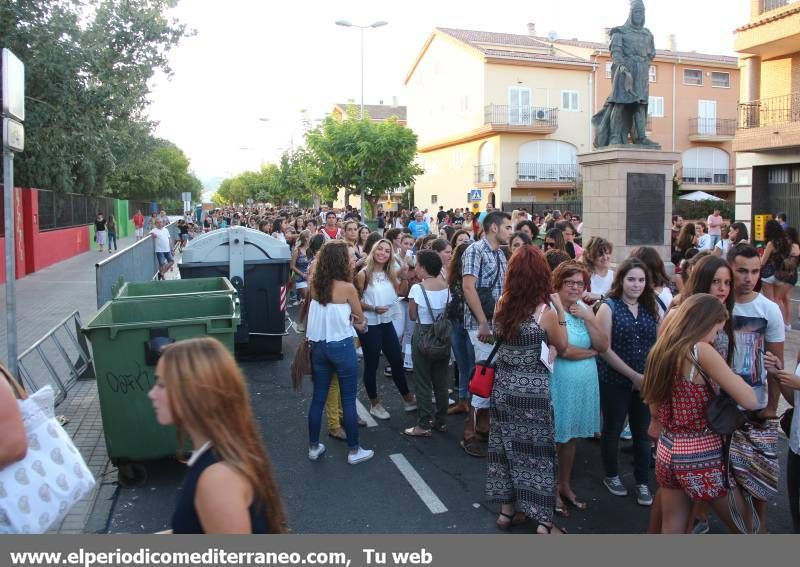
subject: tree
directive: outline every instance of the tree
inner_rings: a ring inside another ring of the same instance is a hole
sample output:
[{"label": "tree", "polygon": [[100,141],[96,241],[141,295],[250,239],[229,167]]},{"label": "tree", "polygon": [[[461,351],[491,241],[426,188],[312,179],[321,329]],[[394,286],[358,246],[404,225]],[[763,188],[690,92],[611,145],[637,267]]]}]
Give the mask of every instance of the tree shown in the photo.
[{"label": "tree", "polygon": [[417,136],[409,129],[399,124],[394,118],[378,123],[371,121],[368,115],[358,120],[354,108],[350,108],[347,119],[340,121],[328,116],[319,127],[309,133],[306,138],[310,151],[315,155],[322,179],[330,187],[342,188],[353,194],[363,195],[369,204],[373,215],[377,208],[378,201],[395,188],[413,184],[415,176],[424,173],[415,162]]},{"label": "tree", "polygon": [[151,142],[152,124],[143,116],[149,92],[148,82],[157,70],[170,74],[167,53],[188,33],[185,26],[166,16],[166,11],[177,4],[177,0],[4,0],[0,5],[0,34],[4,46],[9,48],[26,64],[26,150],[15,158],[15,177],[21,185],[94,194],[106,193],[108,176],[140,158],[142,146]]}]

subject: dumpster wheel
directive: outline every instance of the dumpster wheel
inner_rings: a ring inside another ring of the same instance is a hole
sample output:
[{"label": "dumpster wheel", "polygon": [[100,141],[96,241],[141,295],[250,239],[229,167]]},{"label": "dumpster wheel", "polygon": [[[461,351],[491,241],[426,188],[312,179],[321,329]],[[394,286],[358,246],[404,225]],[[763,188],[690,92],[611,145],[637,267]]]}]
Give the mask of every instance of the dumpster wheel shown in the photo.
[{"label": "dumpster wheel", "polygon": [[124,488],[136,488],[140,487],[146,483],[148,477],[146,467],[140,463],[119,463],[118,468],[118,483]]}]

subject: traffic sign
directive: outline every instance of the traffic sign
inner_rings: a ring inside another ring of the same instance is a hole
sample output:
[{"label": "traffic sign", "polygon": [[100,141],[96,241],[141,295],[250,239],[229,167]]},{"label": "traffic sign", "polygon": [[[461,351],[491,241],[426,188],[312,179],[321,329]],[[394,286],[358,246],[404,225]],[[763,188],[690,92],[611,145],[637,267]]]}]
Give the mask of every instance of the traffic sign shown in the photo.
[{"label": "traffic sign", "polygon": [[470,200],[473,201],[481,201],[482,199],[482,193],[481,189],[480,189],[475,188],[470,190]]},{"label": "traffic sign", "polygon": [[8,48],[3,48],[1,57],[2,69],[0,73],[2,76],[2,113],[15,119],[23,123],[25,119],[24,76],[24,65]]}]

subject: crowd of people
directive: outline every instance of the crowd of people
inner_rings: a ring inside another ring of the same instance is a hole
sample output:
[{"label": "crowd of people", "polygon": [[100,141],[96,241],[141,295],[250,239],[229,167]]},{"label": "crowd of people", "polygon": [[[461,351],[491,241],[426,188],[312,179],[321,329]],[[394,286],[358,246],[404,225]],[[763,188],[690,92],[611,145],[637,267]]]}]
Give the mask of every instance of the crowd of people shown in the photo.
[{"label": "crowd of people", "polygon": [[[272,225],[273,235],[291,241],[289,226],[302,226],[296,257],[311,263],[313,271],[295,270],[308,285],[307,337],[310,342],[315,394],[309,414],[309,458],[316,461],[327,449],[320,441],[321,413],[344,414],[344,431],[329,419],[329,436],[348,441],[348,463],[357,464],[375,453],[358,445],[358,418],[354,406],[358,390],[358,355],[364,355],[363,382],[374,418],[391,419],[375,387],[381,352],[407,413],[416,413],[402,434],[424,439],[448,429],[447,415],[466,414],[460,445],[468,456],[487,459],[486,498],[501,505],[496,525],[502,529],[533,520],[537,533],[561,533],[556,517],[588,510],[588,502],[571,488],[579,439],[599,439],[604,488],[621,499],[632,492],[638,505],[652,506],[650,531],[669,533],[708,531],[707,513],[711,509],[731,531],[765,530],[768,522],[766,501],[756,498],[750,512],[747,483],[735,479],[725,455],[729,437],[715,430],[710,408],[721,395],[733,399],[748,428],[765,438],[777,437],[779,397],[796,405],[800,379],[783,368],[783,347],[791,313],[779,303],[796,272],[800,246],[778,220],[767,223],[767,244],[762,253],[749,242],[745,225],[718,220],[678,226],[673,247],[678,277],[670,277],[657,249],[639,246],[612,269],[613,243],[598,237],[582,240],[579,220],[555,210],[537,218],[521,210],[511,214],[493,210],[478,215],[442,209],[435,221],[426,210],[387,215],[376,233],[359,223],[356,213],[315,212]],[[476,361],[494,361],[494,384],[488,399],[468,391]],[[795,524],[798,530],[797,471],[799,426],[795,418],[787,473]],[[620,439],[632,438],[634,486],[626,486],[619,472]],[[332,376],[338,376],[338,396],[332,394]],[[651,494],[653,465],[659,491]],[[768,463],[777,479],[778,460]],[[728,492],[738,505],[729,507]],[[315,238],[321,245],[309,253]]]},{"label": "crowd of people", "polygon": [[[353,466],[373,458],[376,449],[361,447],[356,402],[362,381],[373,418],[395,420],[383,403],[376,383],[383,353],[384,372],[402,399],[404,435],[420,441],[449,430],[448,416],[464,415],[458,443],[467,456],[486,459],[485,497],[499,506],[496,524],[501,531],[532,521],[538,534],[563,534],[557,518],[590,511],[587,498],[572,487],[580,438],[599,441],[604,490],[651,508],[649,533],[707,532],[709,510],[732,532],[767,531],[769,497],[778,494],[779,460],[775,454],[780,396],[793,407],[800,403],[800,381],[794,368],[783,368],[785,335],[792,324],[784,289],[794,284],[800,247],[796,232],[777,218],[766,225],[767,246],[760,252],[751,242],[742,223],[684,223],[676,216],[672,249],[677,275],[670,278],[657,249],[640,246],[612,265],[614,244],[601,237],[581,238],[581,222],[567,212],[548,211],[546,215],[490,210],[475,216],[461,210],[380,214],[378,230],[369,229],[354,211],[253,209],[210,211],[200,225],[246,225],[291,245],[291,279],[297,295],[313,380],[313,394],[308,413],[308,459],[318,461],[328,449],[321,441],[323,414],[329,438],[346,443],[346,461]],[[160,424],[175,424],[195,448],[172,525],[176,532],[284,532],[284,516],[267,456],[260,444],[242,375],[228,352],[212,339],[197,339],[168,346],[159,361],[151,397]],[[797,413],[782,422],[789,440],[786,479],[795,531],[800,533],[800,420]],[[24,455],[24,441],[13,411],[14,391],[0,384],[4,436],[0,442],[0,469]],[[619,470],[620,439],[632,439],[634,486],[627,486]],[[742,437],[761,446],[760,459],[738,458]],[[479,391],[472,378],[488,367],[494,371],[490,391]],[[736,424],[726,430],[723,414]]]}]

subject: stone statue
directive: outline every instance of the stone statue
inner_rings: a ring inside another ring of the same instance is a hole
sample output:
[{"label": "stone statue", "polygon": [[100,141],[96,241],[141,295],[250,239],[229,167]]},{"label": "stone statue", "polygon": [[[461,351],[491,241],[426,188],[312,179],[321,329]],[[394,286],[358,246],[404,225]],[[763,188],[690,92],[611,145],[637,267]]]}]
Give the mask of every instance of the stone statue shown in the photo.
[{"label": "stone statue", "polygon": [[660,146],[646,137],[647,110],[649,98],[649,67],[655,56],[655,47],[652,33],[644,27],[645,21],[645,8],[643,0],[630,0],[630,16],[624,25],[612,29],[610,35],[610,47],[612,62],[612,91],[603,108],[593,117],[592,122],[595,128],[594,148],[628,144],[629,136],[634,145],[660,150]]}]

